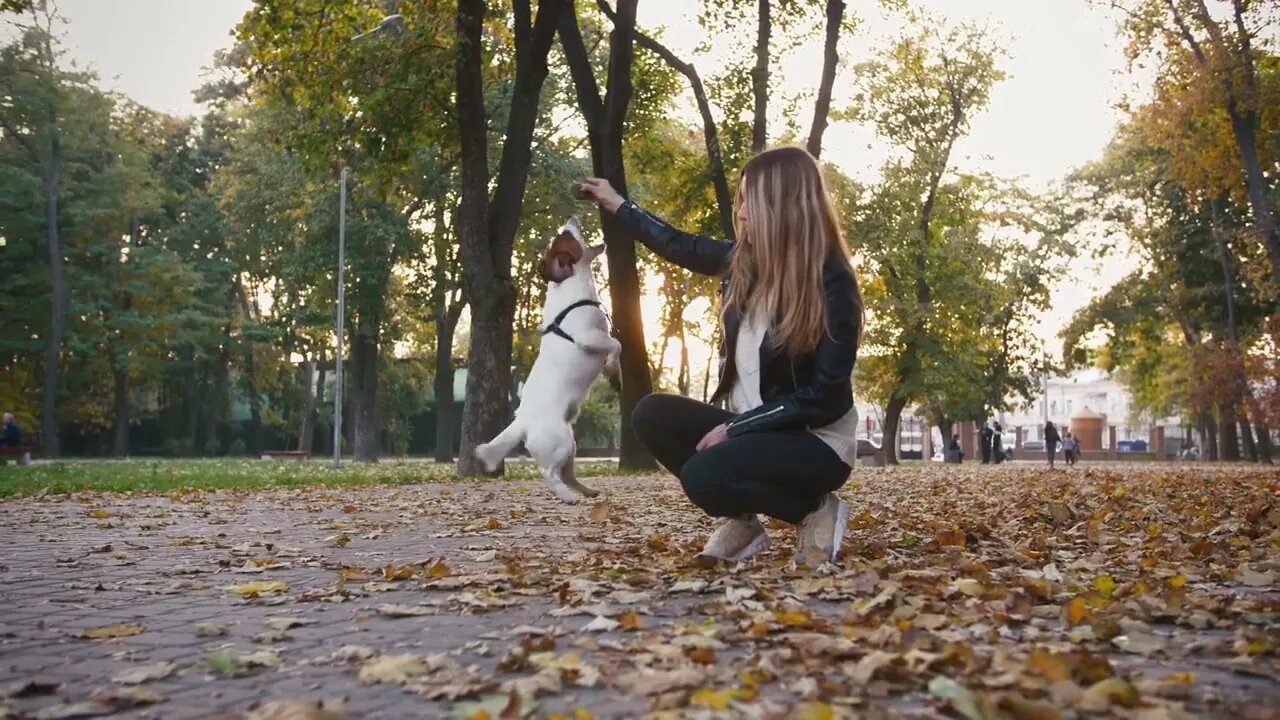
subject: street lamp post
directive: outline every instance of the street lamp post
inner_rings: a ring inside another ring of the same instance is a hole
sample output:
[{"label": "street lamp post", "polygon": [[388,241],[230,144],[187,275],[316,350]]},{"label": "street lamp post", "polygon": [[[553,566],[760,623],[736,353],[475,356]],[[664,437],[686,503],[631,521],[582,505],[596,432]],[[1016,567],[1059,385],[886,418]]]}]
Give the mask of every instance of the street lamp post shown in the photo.
[{"label": "street lamp post", "polygon": [[343,350],[345,307],[345,284],[344,279],[345,257],[345,225],[347,168],[344,164],[340,172],[340,200],[338,234],[337,301],[336,336],[336,358],[333,451],[333,470],[339,469],[341,457],[343,388]]}]

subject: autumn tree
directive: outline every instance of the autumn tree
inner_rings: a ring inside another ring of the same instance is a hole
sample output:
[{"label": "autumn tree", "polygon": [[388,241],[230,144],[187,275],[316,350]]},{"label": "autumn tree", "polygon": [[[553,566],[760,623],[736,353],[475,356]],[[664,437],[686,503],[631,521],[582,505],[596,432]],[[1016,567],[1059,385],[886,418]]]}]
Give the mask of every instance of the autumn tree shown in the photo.
[{"label": "autumn tree", "polygon": [[1127,54],[1131,64],[1152,60],[1157,72],[1154,101],[1146,117],[1151,138],[1159,140],[1171,155],[1170,170],[1189,187],[1201,189],[1211,198],[1231,192],[1251,209],[1254,232],[1267,253],[1273,285],[1280,288],[1280,242],[1274,208],[1275,174],[1268,171],[1280,158],[1280,148],[1267,128],[1276,128],[1280,105],[1280,67],[1277,63],[1277,37],[1271,29],[1275,18],[1275,3],[1257,0],[1109,0],[1108,5],[1120,13],[1120,29],[1128,41]]},{"label": "autumn tree", "polygon": [[878,135],[901,151],[902,157],[888,160],[871,203],[877,210],[868,216],[875,227],[864,227],[850,234],[863,256],[872,263],[879,278],[868,284],[867,295],[871,317],[867,345],[877,349],[887,368],[866,367],[862,372],[879,387],[886,406],[884,433],[889,460],[896,463],[896,440],[899,419],[907,405],[927,395],[930,367],[963,366],[963,361],[949,364],[944,350],[948,333],[961,328],[979,329],[982,318],[947,319],[946,315],[960,307],[976,307],[940,285],[953,280],[963,285],[974,273],[968,258],[975,257],[957,243],[977,241],[973,233],[958,235],[938,219],[939,213],[960,209],[949,198],[965,199],[965,180],[944,184],[955,172],[953,147],[968,131],[972,117],[987,104],[991,88],[1005,76],[995,65],[1000,53],[988,32],[965,24],[948,30],[925,18],[857,69],[858,93],[848,116],[873,123]]}]

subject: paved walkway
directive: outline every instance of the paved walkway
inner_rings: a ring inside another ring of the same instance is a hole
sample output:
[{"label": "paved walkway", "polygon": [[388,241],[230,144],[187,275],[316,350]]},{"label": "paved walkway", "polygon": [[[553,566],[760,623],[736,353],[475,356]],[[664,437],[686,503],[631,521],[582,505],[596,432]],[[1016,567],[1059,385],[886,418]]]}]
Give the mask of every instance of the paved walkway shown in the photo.
[{"label": "paved walkway", "polygon": [[[487,703],[490,718],[516,709],[538,715],[631,717],[666,708],[681,716],[826,717],[935,714],[970,702],[1025,718],[1051,706],[1075,713],[1202,712],[1258,719],[1280,711],[1276,586],[1280,475],[1239,469],[1144,470],[1131,467],[1048,473],[1033,468],[924,467],[862,471],[843,493],[854,504],[850,541],[839,565],[797,570],[788,565],[793,539],[779,526],[771,552],[739,568],[705,567],[690,560],[711,525],[686,504],[672,480],[619,478],[589,481],[607,491],[608,502],[564,507],[534,483],[514,482],[182,494],[154,498],[91,494],[0,502],[0,717],[315,718],[485,717],[472,703]],[[291,699],[344,699],[346,712],[288,714],[254,704]]]}]

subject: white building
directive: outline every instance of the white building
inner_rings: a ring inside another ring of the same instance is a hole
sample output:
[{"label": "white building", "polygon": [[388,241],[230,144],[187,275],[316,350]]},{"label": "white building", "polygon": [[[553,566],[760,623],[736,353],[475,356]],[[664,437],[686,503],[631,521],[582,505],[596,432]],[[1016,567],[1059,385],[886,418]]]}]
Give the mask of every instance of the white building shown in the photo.
[{"label": "white building", "polygon": [[[1086,368],[1064,377],[1050,377],[1044,381],[1037,396],[1030,402],[1012,411],[999,414],[996,418],[1007,430],[1023,427],[1023,440],[1042,440],[1045,421],[1050,420],[1060,427],[1069,427],[1069,419],[1083,407],[1106,417],[1106,425],[1115,425],[1117,440],[1148,440],[1148,431],[1153,424],[1166,427],[1166,438],[1181,435],[1180,420],[1176,417],[1158,419],[1156,423],[1133,417],[1130,393],[1125,385],[1098,368]],[[1104,430],[1103,443],[1107,443],[1107,434]]]}]

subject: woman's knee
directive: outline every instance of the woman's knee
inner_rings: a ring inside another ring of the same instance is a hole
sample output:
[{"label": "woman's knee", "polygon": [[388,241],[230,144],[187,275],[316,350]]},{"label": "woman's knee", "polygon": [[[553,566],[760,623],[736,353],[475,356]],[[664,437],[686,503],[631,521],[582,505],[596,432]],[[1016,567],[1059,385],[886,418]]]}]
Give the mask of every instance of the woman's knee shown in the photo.
[{"label": "woman's knee", "polygon": [[631,418],[633,427],[638,429],[652,427],[660,420],[662,413],[663,395],[658,393],[652,393],[641,398],[634,407]]},{"label": "woman's knee", "polygon": [[633,431],[645,446],[652,449],[653,441],[657,434],[665,425],[664,420],[669,414],[666,400],[667,395],[660,393],[654,393],[642,397],[633,409],[631,418]]}]

